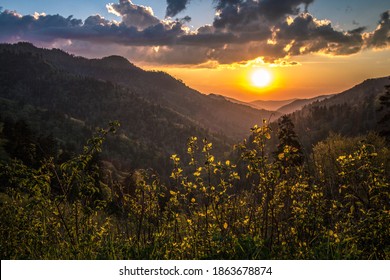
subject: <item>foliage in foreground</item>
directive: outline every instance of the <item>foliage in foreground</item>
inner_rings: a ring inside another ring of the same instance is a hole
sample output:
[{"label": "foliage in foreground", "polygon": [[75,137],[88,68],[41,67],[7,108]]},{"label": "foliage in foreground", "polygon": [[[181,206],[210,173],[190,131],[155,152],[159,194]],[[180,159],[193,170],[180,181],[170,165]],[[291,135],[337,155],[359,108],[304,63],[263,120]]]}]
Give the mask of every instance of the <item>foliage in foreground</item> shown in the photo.
[{"label": "foliage in foreground", "polygon": [[[249,139],[236,147],[237,160],[217,161],[212,153],[212,144],[205,140],[200,143],[196,137],[189,138],[187,149],[189,162],[183,163],[177,155],[172,155],[173,168],[169,187],[160,182],[159,177],[150,170],[140,170],[134,173],[128,185],[116,183],[108,185],[102,183],[100,170],[94,159],[101,149],[102,142],[109,131],[115,129],[101,130],[97,136],[90,140],[83,153],[61,164],[57,164],[51,159],[47,159],[37,168],[30,167],[16,160],[0,165],[1,194],[0,239],[1,259],[390,259],[390,195],[389,174],[385,174],[389,151],[375,135],[373,141],[359,141],[347,146],[347,138],[338,144],[336,135],[314,147],[313,161],[309,166],[302,164],[302,153],[295,147],[287,144],[293,142],[282,139],[276,155],[269,157],[266,152],[266,146],[271,136],[269,126],[265,122],[260,126],[255,126]],[[343,154],[342,144],[354,149]],[[285,137],[287,133],[280,133],[278,137]],[[327,153],[321,145],[330,148]]]}]

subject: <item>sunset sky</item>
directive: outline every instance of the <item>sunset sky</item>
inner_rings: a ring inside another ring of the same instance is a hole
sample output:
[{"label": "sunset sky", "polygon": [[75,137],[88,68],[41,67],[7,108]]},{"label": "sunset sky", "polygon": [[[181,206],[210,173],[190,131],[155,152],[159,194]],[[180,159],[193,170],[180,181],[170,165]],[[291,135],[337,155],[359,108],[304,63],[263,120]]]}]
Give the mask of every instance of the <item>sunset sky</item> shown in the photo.
[{"label": "sunset sky", "polygon": [[[309,97],[323,94],[340,92],[366,79],[390,75],[390,6],[388,1],[380,0],[178,0],[120,0],[66,1],[38,0],[1,0],[0,5],[0,42],[30,41],[37,46],[62,48],[67,52],[92,58],[116,54],[122,55],[144,69],[163,70],[203,93],[217,93],[247,101],[259,99],[274,100]],[[254,78],[252,74],[260,69],[263,73]],[[269,81],[261,81],[264,75],[269,75]]]}]

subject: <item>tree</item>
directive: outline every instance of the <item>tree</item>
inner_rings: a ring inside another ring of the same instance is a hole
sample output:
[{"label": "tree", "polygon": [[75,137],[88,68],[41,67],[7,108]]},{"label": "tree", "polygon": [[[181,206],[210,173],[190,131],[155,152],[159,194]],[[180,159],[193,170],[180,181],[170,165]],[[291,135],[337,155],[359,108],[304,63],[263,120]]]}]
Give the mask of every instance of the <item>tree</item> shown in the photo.
[{"label": "tree", "polygon": [[390,85],[388,85],[384,88],[386,88],[386,93],[379,98],[381,106],[379,110],[380,111],[385,111],[383,116],[379,121],[378,123],[382,128],[380,132],[380,135],[386,138],[387,142],[389,142],[390,144]]},{"label": "tree", "polygon": [[8,156],[4,148],[5,142],[6,144],[6,138],[5,140],[2,134],[3,130],[3,125],[4,125],[1,121],[0,123],[0,161],[5,159],[9,157]]},{"label": "tree", "polygon": [[7,140],[4,146],[5,149],[11,158],[21,159],[26,165],[33,165],[37,163],[36,156],[36,136],[33,131],[24,120],[20,120],[15,123],[7,122],[4,123],[3,136]]},{"label": "tree", "polygon": [[277,161],[281,162],[284,167],[291,166],[298,166],[303,164],[304,160],[302,149],[301,145],[296,134],[294,130],[294,125],[290,117],[285,115],[279,119],[278,126],[278,135],[279,143],[276,150],[275,155]]}]

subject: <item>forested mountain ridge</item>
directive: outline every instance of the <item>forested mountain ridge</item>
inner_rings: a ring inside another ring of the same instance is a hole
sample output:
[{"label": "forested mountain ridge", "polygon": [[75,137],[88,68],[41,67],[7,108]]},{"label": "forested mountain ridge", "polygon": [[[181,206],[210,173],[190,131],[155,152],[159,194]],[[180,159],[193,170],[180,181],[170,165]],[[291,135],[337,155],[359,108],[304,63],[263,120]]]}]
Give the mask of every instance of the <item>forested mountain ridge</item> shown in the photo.
[{"label": "forested mountain ridge", "polygon": [[[17,48],[13,49],[8,46],[0,49],[0,91],[1,121],[10,125],[21,120],[26,121],[33,131],[45,136],[52,135],[59,143],[78,150],[93,133],[96,127],[106,127],[109,122],[117,120],[122,124],[115,138],[108,139],[105,158],[127,169],[146,168],[150,167],[163,172],[171,154],[183,151],[188,138],[194,134],[217,143],[220,153],[227,148],[230,140],[224,137],[211,134],[188,117],[178,113],[173,110],[147,100],[127,87],[119,86],[111,82],[80,75],[58,67],[49,60],[45,59],[42,55]],[[120,59],[112,57],[107,59],[117,67],[119,63],[125,66]]]},{"label": "forested mountain ridge", "polygon": [[350,89],[323,100],[314,102],[297,111],[289,115],[295,125],[295,129],[302,143],[306,148],[311,149],[311,146],[324,139],[332,132],[345,136],[353,136],[364,135],[371,131],[378,132],[382,129],[377,125],[384,112],[379,111],[380,105],[379,98],[386,92],[385,86],[390,84],[390,76],[387,77],[369,79]]},{"label": "forested mountain ridge", "polygon": [[313,98],[301,99],[297,99],[288,104],[284,105],[277,109],[278,112],[285,114],[289,114],[302,109],[305,106],[314,103],[314,102],[323,100],[327,98],[329,98],[334,95],[322,95]]},{"label": "forested mountain ridge", "polygon": [[[215,141],[221,152],[228,146],[246,137],[250,127],[260,122],[262,118],[276,120],[281,113],[254,109],[244,104],[237,104],[217,95],[203,95],[163,72],[149,72],[137,67],[124,58],[115,55],[99,59],[88,59],[71,55],[57,49],[50,50],[37,48],[29,43],[19,43],[14,45],[0,44],[2,64],[0,86],[4,116],[11,105],[15,113],[17,105],[28,106],[32,106],[41,113],[34,113],[35,117],[27,116],[39,126],[54,131],[68,142],[72,142],[71,137],[46,121],[52,113],[59,118],[58,112],[66,119],[55,122],[66,124],[67,128],[78,126],[85,131],[74,134],[87,138],[95,126],[105,126],[109,121],[117,119],[121,121],[123,131],[120,143],[128,141],[124,146],[134,148],[121,150],[118,145],[114,149],[118,155],[127,153],[143,162],[150,151],[157,151],[146,161],[151,162],[156,155],[165,157],[180,150],[185,144],[185,139],[192,135],[203,135]],[[378,98],[384,91],[384,87],[390,80],[386,78],[371,79],[344,92],[308,105],[290,115],[296,127],[297,133],[303,145],[310,151],[311,146],[324,139],[332,132],[347,136],[355,136],[378,130],[376,126],[381,114],[378,110]],[[282,102],[290,102],[287,107],[297,102],[291,100]],[[37,120],[38,116],[45,116],[46,120]],[[184,137],[174,137],[178,135],[187,135]]]},{"label": "forested mountain ridge", "polygon": [[368,79],[356,85],[349,89],[337,94],[335,94],[329,98],[322,100],[315,104],[311,104],[310,106],[321,106],[325,105],[328,106],[344,104],[355,104],[358,106],[365,102],[372,101],[377,105],[378,101],[378,97],[385,92],[385,86],[390,84],[390,75],[385,77],[381,77]]},{"label": "forested mountain ridge", "polygon": [[[345,94],[310,105],[291,115],[285,115],[276,122],[258,121],[245,140],[228,149],[234,133],[226,130],[227,137],[206,131],[189,113],[183,114],[176,107],[179,103],[168,105],[169,97],[182,94],[178,100],[188,106],[192,100],[208,100],[198,94],[166,89],[183,85],[161,72],[151,77],[166,77],[168,85],[161,96],[145,84],[145,91],[141,91],[145,72],[117,56],[96,60],[75,58],[58,50],[39,50],[29,44],[0,45],[0,259],[293,259],[390,259],[390,173],[390,142],[374,133],[365,133],[375,128],[376,119],[388,126],[390,119],[390,87],[381,89],[387,80],[368,81]],[[142,75],[134,87],[105,79],[107,71],[123,69],[124,77]],[[217,100],[224,115],[234,117],[228,109],[235,108],[235,114],[252,108]],[[88,64],[74,73],[75,60]],[[104,126],[117,119],[121,127],[114,121],[108,128],[93,132],[97,126]],[[349,137],[329,133],[332,131],[359,137]],[[156,96],[163,97],[164,103],[155,102]],[[81,69],[97,73],[82,74]],[[209,117],[217,117],[211,110]],[[46,53],[55,57],[48,60]]]},{"label": "forested mountain ridge", "polygon": [[234,103],[240,104],[261,110],[265,110],[274,111],[275,116],[278,117],[284,114],[289,114],[302,109],[303,107],[312,103],[318,101],[328,98],[335,94],[317,96],[312,98],[303,99],[299,99],[295,98],[296,99],[280,100],[258,100],[247,102],[242,101],[232,98],[221,95],[215,94],[210,94],[208,95],[216,99],[224,99]]},{"label": "forested mountain ridge", "polygon": [[39,55],[42,59],[57,69],[61,69],[74,74],[93,78],[111,82],[118,85],[127,87],[135,94],[151,102],[174,111],[182,115],[196,123],[201,127],[215,133],[221,133],[237,142],[248,135],[248,128],[259,122],[264,118],[269,119],[273,112],[265,110],[259,110],[231,102],[227,100],[212,98],[188,87],[181,81],[175,79],[169,75],[163,72],[149,71],[145,71],[137,67],[122,57],[116,56],[111,56],[100,59],[88,59],[80,57],[75,57],[57,49],[50,50],[37,48],[29,43],[21,43],[13,45],[4,44],[0,45],[0,49],[5,50],[16,50],[19,52],[26,52]]},{"label": "forested mountain ridge", "polygon": [[262,108],[270,110],[276,111],[280,108],[293,102],[298,99],[294,98],[294,99],[282,100],[257,100],[249,102],[249,104],[250,104],[256,108]]}]

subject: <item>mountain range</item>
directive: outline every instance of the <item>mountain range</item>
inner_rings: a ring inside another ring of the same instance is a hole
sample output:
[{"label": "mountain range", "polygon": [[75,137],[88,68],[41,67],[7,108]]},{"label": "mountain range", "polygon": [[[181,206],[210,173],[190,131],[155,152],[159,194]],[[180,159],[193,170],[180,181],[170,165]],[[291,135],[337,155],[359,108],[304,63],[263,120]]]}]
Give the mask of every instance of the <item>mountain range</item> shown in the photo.
[{"label": "mountain range", "polygon": [[384,93],[384,86],[390,83],[389,77],[368,80],[343,93],[316,97],[309,99],[294,99],[282,101],[255,101],[248,103],[215,94],[202,94],[164,72],[143,70],[121,56],[111,56],[100,59],[88,59],[71,55],[59,49],[46,49],[38,48],[29,43],[0,44],[0,123],[12,125],[23,119],[40,136],[52,135],[63,149],[80,150],[80,144],[91,136],[96,127],[106,127],[110,121],[117,120],[122,124],[116,136],[109,137],[103,158],[121,169],[152,168],[164,173],[171,154],[178,153],[185,157],[186,141],[191,136],[205,138],[214,143],[214,153],[221,155],[227,152],[231,146],[249,135],[250,128],[264,119],[276,120],[283,114],[290,114],[296,126],[298,136],[306,147],[310,147],[327,136],[331,131],[348,135],[354,135],[377,129],[376,124],[381,113],[377,112],[379,96]]},{"label": "mountain range", "polygon": [[49,64],[56,69],[72,74],[110,82],[119,86],[126,87],[133,93],[144,99],[169,109],[177,114],[212,133],[222,133],[232,140],[236,141],[248,135],[248,128],[259,122],[264,118],[268,118],[273,112],[267,110],[251,108],[225,100],[212,98],[186,86],[183,82],[176,79],[166,73],[159,71],[145,71],[131,63],[123,57],[117,56],[111,56],[100,59],[89,59],[73,56],[57,49],[49,50],[36,48],[31,43],[21,43],[14,45],[8,45],[4,44],[0,47],[3,51],[8,50],[16,49],[20,52],[27,52],[39,56],[39,58]]},{"label": "mountain range", "polygon": [[210,94],[208,95],[214,98],[224,99],[229,101],[233,103],[244,105],[257,109],[262,110],[274,111],[274,113],[278,116],[282,114],[289,114],[299,110],[303,108],[304,106],[312,103],[318,101],[328,98],[335,94],[323,95],[311,98],[303,99],[293,98],[295,99],[281,100],[258,100],[247,102],[228,97],[222,95],[214,94]]},{"label": "mountain range", "polygon": [[299,136],[300,140],[308,150],[319,141],[323,140],[331,133],[336,133],[345,136],[353,136],[364,135],[370,132],[379,132],[383,129],[378,123],[383,117],[385,112],[380,110],[380,97],[384,95],[386,91],[385,87],[390,84],[390,76],[372,79],[368,79],[352,88],[324,99],[316,101],[305,106],[300,110],[294,112],[289,115],[295,125],[296,132]]},{"label": "mountain range", "polygon": [[300,110],[307,105],[311,104],[315,102],[324,100],[333,96],[332,94],[328,95],[323,95],[311,98],[303,99],[296,99],[289,103],[278,108],[277,111],[283,114],[290,114],[296,111]]}]

